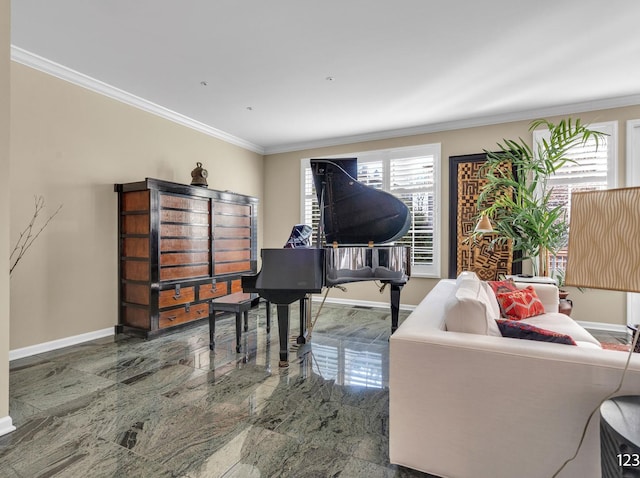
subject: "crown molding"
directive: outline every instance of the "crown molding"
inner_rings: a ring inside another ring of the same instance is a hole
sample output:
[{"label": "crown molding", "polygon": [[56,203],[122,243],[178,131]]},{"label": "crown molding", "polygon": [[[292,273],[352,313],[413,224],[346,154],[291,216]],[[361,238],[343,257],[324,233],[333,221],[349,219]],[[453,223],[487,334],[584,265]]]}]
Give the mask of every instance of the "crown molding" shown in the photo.
[{"label": "crown molding", "polygon": [[543,117],[556,116],[630,106],[640,105],[640,94],[628,96],[600,99],[583,102],[526,110],[515,112],[449,121],[418,126],[349,136],[337,137],[327,139],[289,144],[265,148],[265,155],[297,151],[388,139],[469,128],[493,125],[526,120],[532,120]]},{"label": "crown molding", "polygon": [[11,60],[71,83],[166,119],[213,137],[260,154],[266,153],[264,148],[193,119],[164,107],[156,104],[86,75],[44,58],[21,48],[11,45]]},{"label": "crown molding", "polygon": [[127,92],[20,48],[12,45],[10,58],[14,61],[142,110],[156,115],[200,132],[259,154],[265,155],[297,151],[403,137],[519,121],[528,120],[544,117],[570,114],[636,105],[640,105],[640,94],[582,102],[494,115],[435,123],[405,128],[301,142],[263,147],[237,137]]}]

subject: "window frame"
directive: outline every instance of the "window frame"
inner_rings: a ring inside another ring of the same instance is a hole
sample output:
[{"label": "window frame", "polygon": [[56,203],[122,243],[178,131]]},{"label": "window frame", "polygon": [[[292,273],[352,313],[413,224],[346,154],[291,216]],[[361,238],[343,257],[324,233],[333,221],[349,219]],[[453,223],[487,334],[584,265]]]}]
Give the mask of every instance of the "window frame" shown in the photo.
[{"label": "window frame", "polygon": [[[350,152],[334,155],[315,155],[313,158],[334,159],[354,157],[363,162],[382,160],[385,165],[385,171],[382,189],[393,194],[390,190],[390,177],[388,163],[392,160],[400,160],[404,158],[414,158],[418,156],[433,156],[433,181],[432,192],[434,200],[433,209],[433,258],[431,264],[412,264],[411,277],[441,278],[441,243],[442,237],[440,224],[441,220],[441,183],[440,179],[441,159],[441,143],[432,143],[412,146],[355,152]],[[305,174],[310,165],[310,157],[300,159],[300,222],[305,223],[305,202],[307,193],[305,189]],[[415,259],[412,250],[412,261]]]}]

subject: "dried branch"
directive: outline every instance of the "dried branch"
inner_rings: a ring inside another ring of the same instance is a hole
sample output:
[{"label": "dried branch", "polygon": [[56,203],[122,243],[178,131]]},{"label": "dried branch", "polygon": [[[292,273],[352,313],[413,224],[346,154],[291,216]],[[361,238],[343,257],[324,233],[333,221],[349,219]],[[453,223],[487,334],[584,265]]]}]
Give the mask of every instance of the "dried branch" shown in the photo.
[{"label": "dried branch", "polygon": [[38,218],[45,207],[45,201],[43,196],[34,196],[35,204],[35,209],[32,217],[28,225],[20,234],[17,242],[10,255],[10,274],[12,273],[16,266],[33,243],[47,226],[52,219],[56,216],[62,207],[62,205],[59,206],[54,213],[50,215],[43,225],[34,234],[34,230]]}]

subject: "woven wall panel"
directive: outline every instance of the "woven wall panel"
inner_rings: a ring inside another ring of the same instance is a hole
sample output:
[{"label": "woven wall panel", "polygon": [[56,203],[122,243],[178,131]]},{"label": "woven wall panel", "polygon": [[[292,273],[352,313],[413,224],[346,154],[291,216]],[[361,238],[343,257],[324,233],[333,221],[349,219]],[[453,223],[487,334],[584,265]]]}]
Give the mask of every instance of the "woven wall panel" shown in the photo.
[{"label": "woven wall panel", "polygon": [[496,280],[502,275],[508,275],[512,273],[512,260],[513,256],[510,242],[503,244],[496,244],[490,247],[494,234],[484,234],[476,243],[472,244],[467,239],[474,229],[477,221],[477,200],[481,190],[487,181],[479,173],[480,169],[484,163],[480,161],[458,163],[457,171],[457,274],[465,270],[475,271],[482,280]]}]

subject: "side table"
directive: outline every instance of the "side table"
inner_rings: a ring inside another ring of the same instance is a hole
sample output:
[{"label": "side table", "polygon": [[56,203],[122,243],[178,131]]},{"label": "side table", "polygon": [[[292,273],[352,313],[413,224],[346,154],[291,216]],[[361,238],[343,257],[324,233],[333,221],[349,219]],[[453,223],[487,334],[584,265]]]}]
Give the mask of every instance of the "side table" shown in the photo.
[{"label": "side table", "polygon": [[[258,304],[260,298],[258,294],[238,292],[212,300],[212,312],[209,317],[209,334],[210,342],[209,346],[210,350],[214,350],[215,334],[215,311],[231,312],[235,313],[236,323],[236,352],[240,352],[241,347],[242,321],[244,315],[244,331],[248,331],[248,311]],[[267,330],[269,333],[270,325],[270,305],[267,301]]]},{"label": "side table", "polygon": [[603,478],[627,478],[640,477],[640,396],[621,396],[606,401],[600,406],[601,422],[600,434],[601,442],[601,469]]},{"label": "side table", "polygon": [[[632,344],[633,340],[638,332],[639,324],[635,324],[635,325],[628,324],[627,327],[629,330],[632,337],[631,342]],[[636,353],[640,353],[640,339],[639,339],[635,346],[634,351]]]}]

